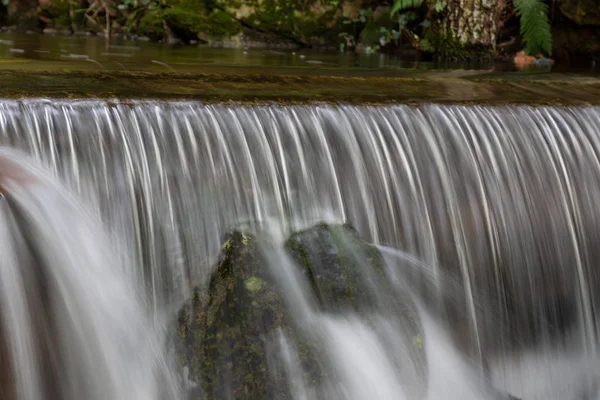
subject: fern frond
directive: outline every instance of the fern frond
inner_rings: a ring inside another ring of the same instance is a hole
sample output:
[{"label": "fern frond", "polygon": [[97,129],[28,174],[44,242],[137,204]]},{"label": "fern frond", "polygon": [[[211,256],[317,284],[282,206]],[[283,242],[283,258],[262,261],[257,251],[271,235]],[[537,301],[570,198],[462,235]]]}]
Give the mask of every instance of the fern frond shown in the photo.
[{"label": "fern frond", "polygon": [[548,16],[548,6],[541,0],[513,0],[517,14],[520,19],[520,30],[521,36],[526,45],[525,52],[529,55],[536,55],[540,53],[550,55],[552,50],[552,41],[551,28]]},{"label": "fern frond", "polygon": [[390,14],[392,17],[397,13],[404,10],[414,8],[420,7],[424,2],[424,0],[395,0],[391,10],[391,14]]}]

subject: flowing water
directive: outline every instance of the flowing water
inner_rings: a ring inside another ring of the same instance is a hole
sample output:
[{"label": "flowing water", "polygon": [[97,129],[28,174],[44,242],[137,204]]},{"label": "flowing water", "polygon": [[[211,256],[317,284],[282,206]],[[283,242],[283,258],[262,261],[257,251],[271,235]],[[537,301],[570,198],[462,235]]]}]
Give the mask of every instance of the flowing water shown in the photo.
[{"label": "flowing water", "polygon": [[[329,375],[319,388],[303,380],[294,343],[281,331],[275,342],[295,399],[500,399],[508,393],[523,399],[595,399],[599,367],[596,315],[598,310],[600,215],[600,108],[568,108],[408,106],[246,106],[148,102],[120,103],[31,100],[0,103],[0,144],[25,151],[57,177],[51,178],[11,151],[0,154],[3,191],[1,297],[2,324],[20,398],[158,399],[178,397],[165,342],[165,323],[190,295],[191,286],[206,284],[215,263],[223,234],[234,226],[263,233],[268,262],[285,291],[292,315],[325,347]],[[351,313],[334,315],[316,310],[312,296],[281,246],[288,234],[321,221],[351,223],[365,239],[378,245],[386,258],[389,278],[398,292],[410,293],[419,311],[426,357],[424,364],[410,353],[413,338],[403,333],[391,310],[382,305],[367,320]],[[101,224],[71,210],[72,201],[54,180],[58,179],[73,191],[90,212],[101,217],[109,238],[101,242]]]}]

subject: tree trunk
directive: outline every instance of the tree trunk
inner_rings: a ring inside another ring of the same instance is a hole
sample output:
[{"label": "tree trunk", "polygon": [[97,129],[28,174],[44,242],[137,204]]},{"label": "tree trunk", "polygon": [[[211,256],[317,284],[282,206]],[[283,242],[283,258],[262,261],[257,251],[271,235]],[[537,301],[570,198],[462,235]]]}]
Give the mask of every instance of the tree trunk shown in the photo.
[{"label": "tree trunk", "polygon": [[107,1],[105,0],[104,2],[104,6],[106,23],[105,34],[106,44],[108,47],[111,37],[111,27],[112,21],[111,23],[110,7]]},{"label": "tree trunk", "polygon": [[479,45],[492,47],[495,43],[498,29],[500,15],[505,6],[505,0],[448,0],[448,12],[445,28],[451,31],[454,37],[466,46]]}]

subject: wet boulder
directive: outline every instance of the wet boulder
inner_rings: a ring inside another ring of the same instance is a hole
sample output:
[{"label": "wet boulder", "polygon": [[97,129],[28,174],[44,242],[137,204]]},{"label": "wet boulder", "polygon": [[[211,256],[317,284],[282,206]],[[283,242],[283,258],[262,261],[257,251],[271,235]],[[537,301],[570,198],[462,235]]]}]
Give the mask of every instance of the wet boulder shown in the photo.
[{"label": "wet boulder", "polygon": [[178,355],[180,365],[188,368],[190,384],[195,387],[191,392],[191,398],[219,399],[223,398],[244,399],[291,398],[287,380],[277,356],[278,348],[277,340],[282,331],[295,343],[305,370],[309,373],[316,368],[309,347],[295,334],[283,302],[283,296],[271,277],[253,236],[237,231],[226,235],[219,261],[206,289],[195,288],[192,301],[180,311],[178,324],[180,337]]},{"label": "wet boulder", "polygon": [[600,26],[600,9],[597,2],[594,0],[562,0],[558,2],[561,13],[574,22],[579,25],[596,26]]},{"label": "wet boulder", "polygon": [[282,325],[284,316],[281,297],[262,268],[253,237],[240,232],[234,232],[226,236],[218,265],[210,281],[206,294],[202,294],[199,288],[195,289],[191,308],[184,308],[179,315],[179,334],[183,340],[182,363],[190,369],[190,380],[197,384],[207,398],[282,398],[282,394],[277,392],[283,385],[267,373],[267,337],[278,327]]},{"label": "wet boulder", "polygon": [[409,305],[411,301],[404,293],[396,293],[386,271],[383,257],[377,248],[361,239],[357,231],[349,225],[335,225],[319,224],[309,229],[295,233],[286,243],[286,248],[302,268],[322,308],[327,311],[341,311],[349,309],[362,313],[377,308],[384,308],[393,304]]},{"label": "wet boulder", "polygon": [[322,311],[343,316],[356,315],[375,330],[381,327],[382,322],[395,324],[394,332],[398,338],[403,337],[410,342],[405,351],[403,360],[398,360],[401,376],[414,376],[415,396],[421,389],[419,381],[427,376],[424,347],[426,343],[416,306],[404,281],[399,282],[391,277],[382,254],[378,248],[363,240],[355,229],[348,225],[334,225],[320,224],[311,228],[293,234],[285,245],[289,253],[296,261],[307,278]]},{"label": "wet boulder", "polygon": [[[324,390],[330,380],[325,372],[328,364],[327,352],[316,336],[300,325],[286,305],[285,293],[270,270],[281,266],[269,264],[254,236],[234,231],[224,238],[220,258],[207,287],[194,289],[193,299],[180,311],[178,325],[178,359],[181,367],[186,367],[190,386],[196,386],[190,391],[192,399],[264,399],[268,398],[291,399],[293,388],[289,378],[282,343],[293,353],[294,370],[310,390]],[[394,341],[389,335],[389,331],[379,332],[378,328],[393,326],[394,337],[406,335],[409,351],[415,351],[414,355],[403,354],[418,362],[405,364],[412,376],[425,377],[424,347],[427,340],[422,335],[419,319],[409,297],[397,291],[387,275],[384,260],[377,248],[361,240],[357,232],[349,226],[321,225],[292,235],[286,243],[286,250],[298,262],[294,265],[306,275],[319,307],[314,313],[335,314],[343,318],[355,316],[381,334],[383,342]]]}]

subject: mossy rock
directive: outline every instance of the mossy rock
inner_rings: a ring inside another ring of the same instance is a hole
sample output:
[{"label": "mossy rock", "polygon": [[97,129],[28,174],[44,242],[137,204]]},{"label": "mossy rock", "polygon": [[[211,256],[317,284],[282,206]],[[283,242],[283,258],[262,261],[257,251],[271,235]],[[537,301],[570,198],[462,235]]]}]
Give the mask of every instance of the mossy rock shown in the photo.
[{"label": "mossy rock", "polygon": [[[254,236],[234,231],[224,238],[219,261],[206,289],[196,288],[190,304],[180,311],[178,325],[180,339],[178,348],[179,364],[190,369],[190,379],[198,384],[200,391],[191,398],[217,399],[221,398],[244,399],[285,399],[292,398],[289,382],[280,358],[278,340],[282,332],[297,354],[304,381],[307,385],[319,388],[324,376],[321,366],[328,365],[319,344],[308,338],[311,334],[295,324],[285,304],[285,298],[271,274]],[[402,328],[408,332],[398,334],[413,335],[416,357],[424,357],[423,347],[425,343],[414,308],[408,299],[394,291],[387,277],[383,258],[377,248],[361,240],[357,232],[348,226],[319,225],[308,230],[296,233],[287,241],[286,246],[308,278],[323,311],[344,315],[348,312],[357,314],[368,323],[371,317],[384,309],[400,319]],[[417,371],[417,375],[425,376],[425,372]]]},{"label": "mossy rock", "polygon": [[312,288],[322,310],[329,312],[354,312],[368,319],[375,311],[386,310],[394,316],[399,318],[414,336],[421,334],[420,323],[414,302],[408,293],[393,286],[387,272],[383,257],[377,248],[361,239],[357,231],[349,225],[335,225],[319,224],[311,228],[292,235],[285,245],[290,254],[301,266]]},{"label": "mossy rock", "polygon": [[586,26],[600,26],[600,6],[597,0],[560,0],[558,3],[561,13],[574,22],[579,25]]},{"label": "mossy rock", "polygon": [[[301,267],[311,286],[322,310],[328,313],[346,315],[355,314],[368,323],[377,315],[391,321],[398,321],[399,335],[412,338],[413,344],[409,350],[415,367],[418,371],[403,371],[414,375],[415,379],[421,379],[426,376],[426,364],[424,348],[426,344],[416,306],[407,290],[394,285],[387,271],[384,258],[378,248],[361,239],[357,231],[349,225],[335,225],[319,224],[311,228],[294,234],[286,243],[286,248]],[[409,363],[400,367],[406,369]]]},{"label": "mossy rock", "polygon": [[311,228],[297,233],[291,236],[286,245],[294,259],[303,266],[303,270],[311,284],[322,307],[330,311],[351,308],[357,310],[374,307],[378,301],[375,292],[389,285],[388,281],[385,275],[382,256],[376,248],[363,241],[355,230],[348,225],[331,225],[321,224]]},{"label": "mossy rock", "polygon": [[225,10],[246,26],[245,35],[251,38],[255,36],[263,37],[271,35],[284,42],[288,42],[310,46],[337,45],[338,35],[342,28],[342,11],[330,2],[319,0],[289,0],[284,2],[277,0],[242,0],[234,1],[216,0],[217,8]]},{"label": "mossy rock", "polygon": [[193,10],[180,7],[168,7],[170,8],[158,9],[146,14],[140,21],[139,28],[139,33],[147,36],[154,40],[161,39],[165,33],[165,24],[178,39],[187,42],[201,38],[216,38],[233,36],[241,31],[241,26],[239,22],[232,18],[229,14],[217,9],[207,13],[202,10]]},{"label": "mossy rock", "polygon": [[235,399],[265,399],[269,398],[284,399],[291,398],[286,378],[280,368],[274,368],[269,353],[277,350],[276,340],[279,329],[296,343],[304,367],[309,373],[315,364],[310,347],[296,337],[290,325],[281,294],[272,280],[258,251],[254,237],[240,232],[232,232],[225,237],[219,262],[209,284],[206,294],[202,295],[199,288],[195,289],[191,307],[183,308],[179,316],[179,335],[181,339],[179,351],[179,364],[190,367],[190,379],[199,385],[206,399],[219,399],[225,397]]},{"label": "mossy rock", "polygon": [[6,10],[7,14],[6,19],[7,24],[16,26],[17,28],[22,30],[31,29],[39,29],[40,23],[37,13],[38,4],[38,0],[21,0],[17,1],[11,1],[6,6]]}]

